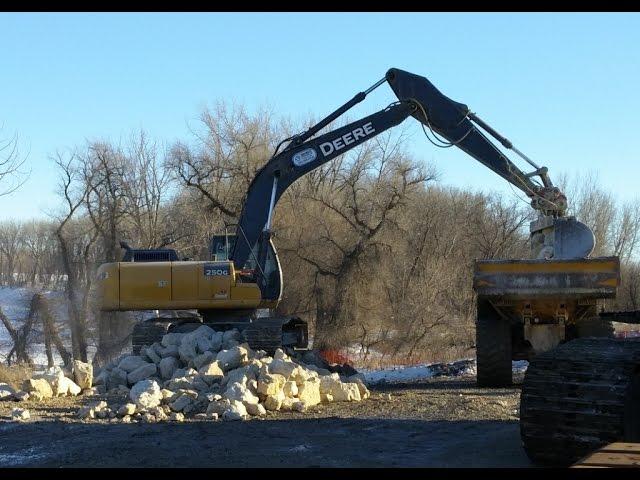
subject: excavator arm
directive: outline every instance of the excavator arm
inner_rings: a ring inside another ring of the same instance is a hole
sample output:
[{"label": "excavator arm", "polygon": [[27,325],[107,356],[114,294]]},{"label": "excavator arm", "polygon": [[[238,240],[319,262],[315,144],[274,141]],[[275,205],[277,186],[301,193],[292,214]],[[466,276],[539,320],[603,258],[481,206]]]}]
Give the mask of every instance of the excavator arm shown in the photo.
[{"label": "excavator arm", "polygon": [[[466,105],[452,100],[444,95],[426,78],[398,69],[393,68],[387,71],[385,77],[365,91],[359,93],[331,114],[309,129],[282,142],[290,141],[286,148],[260,169],[250,185],[236,231],[236,241],[230,257],[238,269],[242,269],[251,256],[257,265],[256,278],[263,287],[266,281],[263,271],[271,236],[271,225],[274,208],[286,189],[300,177],[401,122],[411,115],[428,128],[442,147],[456,146],[524,192],[531,200],[531,206],[540,212],[541,224],[531,229],[539,232],[541,247],[547,244],[546,256],[553,255],[548,248],[554,242],[545,240],[550,232],[553,237],[556,219],[563,217],[567,206],[566,198],[548,177],[546,167],[540,167],[519,151],[507,140],[473,113]],[[318,132],[358,103],[386,80],[400,101],[376,113],[325,134],[313,138]],[[562,231],[564,236],[581,236],[578,256],[591,251],[593,247],[591,238],[579,222],[573,222]],[[530,173],[525,173],[512,162],[482,133],[481,129],[496,139],[506,148],[512,150],[536,169]],[[539,177],[541,183],[534,181],[533,177]],[[577,255],[573,249],[568,255]],[[445,139],[438,139],[436,133]]]}]

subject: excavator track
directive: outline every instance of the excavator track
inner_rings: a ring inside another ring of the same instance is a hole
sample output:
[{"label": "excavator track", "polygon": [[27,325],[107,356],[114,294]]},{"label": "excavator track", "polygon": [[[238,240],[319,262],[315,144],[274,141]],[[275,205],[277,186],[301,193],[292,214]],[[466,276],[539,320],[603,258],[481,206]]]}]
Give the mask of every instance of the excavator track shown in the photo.
[{"label": "excavator track", "polygon": [[530,459],[536,463],[548,465],[568,465],[608,443],[619,441],[637,441],[640,400],[638,393],[640,358],[640,340],[589,337],[574,340],[561,345],[554,349],[536,356],[531,362],[525,375],[520,402],[520,430],[524,448]]},{"label": "excavator track", "polygon": [[143,347],[151,345],[156,342],[160,342],[165,334],[171,332],[185,333],[195,329],[204,324],[218,330],[226,330],[234,328],[240,330],[249,346],[255,350],[264,350],[272,355],[276,349],[285,347],[297,349],[306,349],[308,345],[308,328],[307,323],[296,317],[281,317],[261,318],[251,322],[239,322],[235,321],[212,323],[203,323],[195,317],[190,321],[185,317],[175,318],[151,319],[135,324],[132,334],[132,352],[137,355]]}]

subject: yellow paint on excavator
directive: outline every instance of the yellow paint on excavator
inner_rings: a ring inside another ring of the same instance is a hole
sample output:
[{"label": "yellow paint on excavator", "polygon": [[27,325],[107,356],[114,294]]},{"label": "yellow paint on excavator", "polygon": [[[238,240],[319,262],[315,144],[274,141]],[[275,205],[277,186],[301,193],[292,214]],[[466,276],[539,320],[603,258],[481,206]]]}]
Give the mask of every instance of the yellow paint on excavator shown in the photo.
[{"label": "yellow paint on excavator", "polygon": [[238,280],[238,273],[234,268],[233,262],[216,262],[216,266],[223,264],[224,268],[206,275],[207,267],[212,262],[200,261],[167,262],[123,262],[107,263],[100,266],[97,273],[98,293],[100,297],[100,308],[104,311],[117,311],[155,309],[163,310],[196,309],[239,309],[270,308],[273,302],[262,302],[259,286],[255,283],[243,283]]}]

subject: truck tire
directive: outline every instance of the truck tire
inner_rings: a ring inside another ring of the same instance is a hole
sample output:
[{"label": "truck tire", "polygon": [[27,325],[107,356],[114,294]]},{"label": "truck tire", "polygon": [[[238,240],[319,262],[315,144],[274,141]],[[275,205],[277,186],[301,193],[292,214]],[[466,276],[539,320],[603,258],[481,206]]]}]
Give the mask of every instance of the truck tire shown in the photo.
[{"label": "truck tire", "polygon": [[586,318],[576,323],[576,332],[578,338],[593,337],[599,337],[614,338],[614,328],[612,322],[603,320],[597,317]]},{"label": "truck tire", "polygon": [[512,385],[512,343],[510,323],[501,317],[487,300],[479,298],[477,302],[476,337],[477,383],[479,387],[505,387]]}]

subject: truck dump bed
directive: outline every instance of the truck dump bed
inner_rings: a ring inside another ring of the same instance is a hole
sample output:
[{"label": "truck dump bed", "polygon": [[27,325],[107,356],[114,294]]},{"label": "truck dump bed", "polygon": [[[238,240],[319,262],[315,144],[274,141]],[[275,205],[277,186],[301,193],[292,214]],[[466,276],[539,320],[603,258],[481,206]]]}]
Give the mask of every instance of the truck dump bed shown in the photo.
[{"label": "truck dump bed", "polygon": [[492,297],[528,297],[532,298],[561,296],[575,298],[614,298],[620,282],[620,262],[618,257],[597,257],[599,258],[560,260],[488,260],[476,261],[474,269],[473,287],[478,295]]}]

